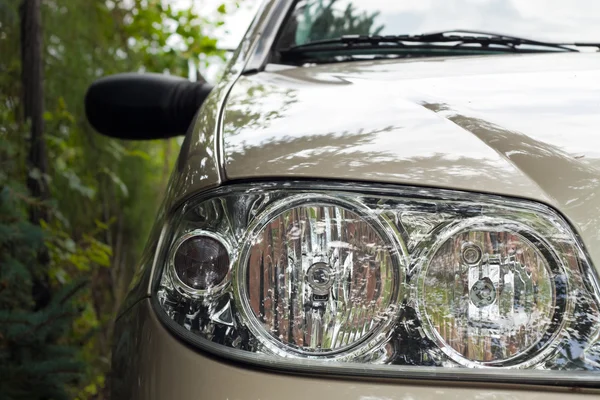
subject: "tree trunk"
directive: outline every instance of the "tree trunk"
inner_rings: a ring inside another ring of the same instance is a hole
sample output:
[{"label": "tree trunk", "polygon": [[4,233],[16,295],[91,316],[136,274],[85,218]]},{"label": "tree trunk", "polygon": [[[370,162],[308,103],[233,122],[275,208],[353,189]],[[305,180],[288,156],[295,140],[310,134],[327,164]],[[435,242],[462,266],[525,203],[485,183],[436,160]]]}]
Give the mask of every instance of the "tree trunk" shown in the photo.
[{"label": "tree trunk", "polygon": [[[23,0],[21,6],[21,38],[23,103],[24,117],[30,124],[30,145],[28,157],[28,173],[27,184],[32,196],[45,201],[48,197],[48,190],[46,181],[44,177],[48,170],[47,163],[46,147],[44,135],[44,122],[43,117],[44,105],[42,46],[41,13],[40,0]],[[39,224],[39,219],[48,219],[44,207],[31,207],[31,219],[33,223]]]},{"label": "tree trunk", "polygon": [[[41,7],[41,0],[22,0],[20,7],[21,37],[21,49],[22,73],[21,77],[24,118],[30,125],[30,144],[27,162],[27,185],[31,195],[36,199],[40,200],[40,205],[31,205],[30,210],[30,219],[32,223],[39,224],[41,220],[48,220],[48,213],[43,202],[48,199],[49,193],[46,178],[48,170],[43,117],[44,107],[42,44]],[[50,296],[47,274],[34,282],[34,296],[36,309],[42,308],[49,302]],[[39,255],[39,260],[44,266],[49,262],[47,249],[42,249]]]}]

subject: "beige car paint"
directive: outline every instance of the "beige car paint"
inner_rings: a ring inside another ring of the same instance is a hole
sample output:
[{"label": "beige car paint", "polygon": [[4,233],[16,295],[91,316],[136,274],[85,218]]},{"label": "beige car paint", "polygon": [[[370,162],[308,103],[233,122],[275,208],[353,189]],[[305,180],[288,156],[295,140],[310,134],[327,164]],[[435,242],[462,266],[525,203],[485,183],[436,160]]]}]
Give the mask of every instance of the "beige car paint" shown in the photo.
[{"label": "beige car paint", "polygon": [[600,267],[600,130],[600,57],[596,54],[571,54],[492,56],[348,63],[291,69],[240,77],[228,98],[223,128],[224,162],[227,179],[304,178],[338,179],[426,186],[498,194],[535,200],[552,206],[568,218],[581,236],[596,265]]},{"label": "beige car paint", "polygon": [[[462,383],[458,386],[432,382],[425,384],[389,383],[296,376],[264,372],[215,360],[180,342],[159,323],[148,300],[152,268],[165,214],[194,194],[228,180],[276,178],[280,179],[305,178],[382,182],[492,193],[535,200],[551,205],[567,217],[580,234],[597,267],[600,262],[600,135],[592,130],[600,124],[600,56],[569,54],[565,55],[505,56],[353,63],[290,69],[239,76],[244,57],[239,56],[200,112],[183,148],[156,226],[115,331],[112,389],[116,399],[275,399],[438,400],[445,399],[545,400],[598,398],[598,395],[572,394],[554,389],[536,391]],[[254,44],[249,40],[246,50]]]}]

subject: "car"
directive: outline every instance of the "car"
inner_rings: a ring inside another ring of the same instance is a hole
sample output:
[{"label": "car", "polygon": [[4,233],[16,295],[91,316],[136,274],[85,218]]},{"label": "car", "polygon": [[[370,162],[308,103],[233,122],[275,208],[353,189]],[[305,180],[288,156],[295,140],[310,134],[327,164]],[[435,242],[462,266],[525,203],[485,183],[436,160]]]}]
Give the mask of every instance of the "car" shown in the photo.
[{"label": "car", "polygon": [[596,1],[577,0],[573,3],[520,1],[393,2],[368,0],[268,0],[263,3],[216,86],[163,75],[125,74],[102,78],[89,87],[85,102],[89,122],[101,133],[118,138],[147,139],[185,135],[165,198],[115,327],[111,379],[112,399],[479,399],[544,400],[596,398],[600,393],[600,122],[600,35]]}]

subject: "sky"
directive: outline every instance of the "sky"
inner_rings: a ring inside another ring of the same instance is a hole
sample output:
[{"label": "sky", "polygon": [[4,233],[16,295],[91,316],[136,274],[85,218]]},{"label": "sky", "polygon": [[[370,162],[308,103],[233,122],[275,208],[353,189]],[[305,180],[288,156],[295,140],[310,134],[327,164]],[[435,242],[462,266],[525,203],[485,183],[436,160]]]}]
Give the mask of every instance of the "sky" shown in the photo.
[{"label": "sky", "polygon": [[[223,26],[218,28],[212,33],[218,40],[218,47],[227,50],[232,50],[237,47],[246,31],[253,17],[256,13],[261,0],[245,0],[237,1],[240,3],[239,8],[235,7],[236,0],[163,0],[177,7],[186,8],[191,4],[195,7],[199,15],[209,17],[217,14],[216,9],[225,2],[227,11]],[[217,57],[214,57],[209,60],[209,67],[200,69],[202,76],[209,82],[214,84],[224,67],[225,63]],[[195,79],[192,73],[189,79]]]},{"label": "sky", "polygon": [[[219,40],[219,47],[225,49],[235,49],[245,33],[260,3],[260,0],[243,0],[239,1],[240,7],[235,9],[235,1],[227,0],[170,0],[171,3],[179,7],[187,7],[192,3],[200,15],[210,15],[214,14],[219,6],[224,3],[229,6],[227,7],[228,13],[223,27],[214,33]],[[232,12],[229,10],[236,10]]]}]

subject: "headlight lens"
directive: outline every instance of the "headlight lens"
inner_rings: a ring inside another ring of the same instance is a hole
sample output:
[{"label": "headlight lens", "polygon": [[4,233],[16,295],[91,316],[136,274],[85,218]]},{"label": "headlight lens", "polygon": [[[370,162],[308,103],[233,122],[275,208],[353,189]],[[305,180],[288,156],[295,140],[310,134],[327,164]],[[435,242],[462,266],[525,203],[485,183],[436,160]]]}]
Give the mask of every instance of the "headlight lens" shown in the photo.
[{"label": "headlight lens", "polygon": [[[400,267],[392,240],[380,224],[374,225],[359,215],[360,205],[341,204],[340,200],[321,196],[320,200],[302,195],[283,202],[285,209],[277,214],[270,210],[263,216],[267,223],[260,223],[249,239],[250,248],[246,250],[239,266],[241,303],[249,311],[248,325],[259,339],[267,339],[264,344],[279,354],[336,354],[352,348],[374,336],[392,320],[397,307],[400,279]],[[270,346],[270,341],[284,346]]]},{"label": "headlight lens", "polygon": [[488,222],[478,219],[461,224],[462,228],[445,238],[435,251],[422,272],[419,287],[422,293],[418,303],[424,310],[431,336],[440,340],[442,350],[458,363],[468,366],[478,363],[482,365],[509,365],[536,360],[535,354],[550,344],[564,318],[566,303],[566,282],[553,252],[526,227],[516,225],[509,221],[501,223],[492,219]]},{"label": "headlight lens", "polygon": [[173,251],[172,268],[175,277],[183,287],[191,292],[212,289],[218,286],[226,277],[230,266],[229,253],[226,246],[216,237],[208,233],[200,232],[193,232],[184,235]]},{"label": "headlight lens", "polygon": [[235,185],[206,193],[186,203],[172,215],[158,260],[155,305],[172,330],[203,348],[229,357],[259,360],[293,368],[325,362],[334,371],[344,365],[359,365],[393,372],[411,368],[438,367],[440,371],[464,367],[499,370],[510,368],[550,370],[600,370],[598,291],[594,271],[568,224],[550,208],[531,202],[437,190],[298,183],[273,184]]}]

